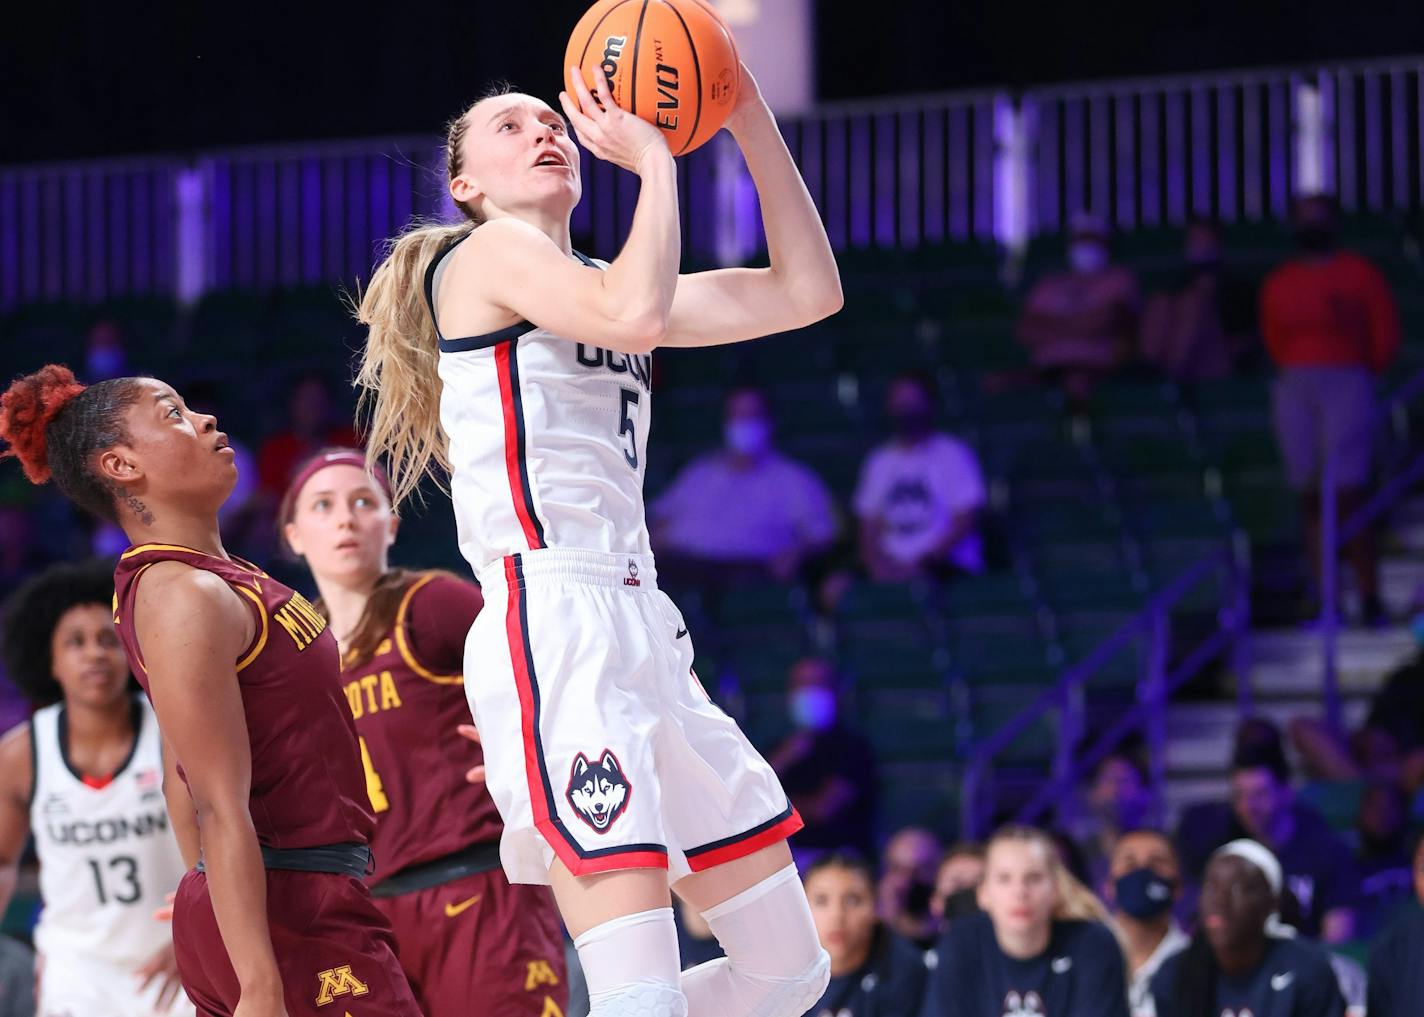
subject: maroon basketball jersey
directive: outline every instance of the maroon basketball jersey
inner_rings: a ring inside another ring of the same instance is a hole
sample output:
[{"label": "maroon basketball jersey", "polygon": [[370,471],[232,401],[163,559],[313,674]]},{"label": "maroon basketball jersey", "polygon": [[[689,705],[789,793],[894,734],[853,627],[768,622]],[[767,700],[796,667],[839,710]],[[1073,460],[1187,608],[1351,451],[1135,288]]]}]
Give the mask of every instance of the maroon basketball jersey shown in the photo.
[{"label": "maroon basketball jersey", "polygon": [[446,573],[429,572],[417,575],[400,602],[391,631],[378,643],[373,657],[347,669],[343,677],[347,701],[359,735],[370,800],[376,816],[372,884],[410,866],[432,861],[480,842],[497,841],[503,826],[486,787],[465,782],[464,772],[483,761],[479,747],[456,735],[457,725],[472,723],[463,685],[463,644],[482,602],[478,587]]},{"label": "maroon basketball jersey", "polygon": [[132,621],[137,587],[146,568],[161,561],[176,561],[217,575],[236,591],[253,612],[257,629],[252,643],[235,662],[251,750],[250,812],[260,845],[281,850],[351,842],[368,843],[374,826],[364,785],[356,733],[340,682],[339,650],[321,615],[298,593],[272,579],[251,563],[217,557],[175,545],[145,544],[124,552],[115,570],[115,623],[135,677],[148,693],[148,678]]}]

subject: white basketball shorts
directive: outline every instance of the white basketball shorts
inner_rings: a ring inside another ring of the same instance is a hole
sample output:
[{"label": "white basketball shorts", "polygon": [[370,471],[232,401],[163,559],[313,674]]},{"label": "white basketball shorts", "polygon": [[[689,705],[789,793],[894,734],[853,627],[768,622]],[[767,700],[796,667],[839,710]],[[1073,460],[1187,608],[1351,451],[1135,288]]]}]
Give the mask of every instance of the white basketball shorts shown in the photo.
[{"label": "white basketball shorts", "polygon": [[502,866],[511,882],[546,884],[554,857],[577,876],[631,868],[666,868],[669,882],[746,855],[787,837],[803,825],[776,776],[729,716],[711,702],[692,670],[693,648],[680,612],[658,588],[651,557],[543,548],[506,557],[479,575],[486,603],[466,642],[465,688],[483,745],[488,786],[505,824],[501,845]]},{"label": "white basketball shorts", "polygon": [[161,987],[157,979],[144,989],[134,969],[90,958],[45,955],[40,966],[37,1017],[90,1017],[97,1014],[106,1017],[194,1017],[195,1007],[181,990],[168,1008],[160,1009],[157,1004]]}]

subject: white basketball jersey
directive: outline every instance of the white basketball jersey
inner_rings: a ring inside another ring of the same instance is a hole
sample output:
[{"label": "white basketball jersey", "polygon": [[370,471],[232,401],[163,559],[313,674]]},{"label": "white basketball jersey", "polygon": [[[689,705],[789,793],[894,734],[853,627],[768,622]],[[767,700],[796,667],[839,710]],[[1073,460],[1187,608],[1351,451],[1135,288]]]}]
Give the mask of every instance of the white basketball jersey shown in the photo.
[{"label": "white basketball jersey", "polygon": [[31,825],[40,866],[40,885],[43,907],[34,936],[37,949],[46,956],[100,960],[110,965],[138,966],[171,939],[171,925],[154,919],[153,912],[165,904],[165,895],[175,890],[185,868],[170,826],[162,790],[163,768],[158,723],[147,701],[139,694],[133,699],[136,734],[132,754],[103,789],[87,785],[68,763],[62,703],[37,711],[31,722],[34,768]]},{"label": "white basketball jersey", "polygon": [[[451,492],[456,515],[460,549],[476,573],[506,555],[548,547],[595,550],[620,554],[650,554],[642,491],[651,408],[651,355],[625,354],[571,341],[526,322],[488,335],[462,339],[441,338],[441,423],[448,437],[452,465]],[[427,299],[434,314],[434,296],[449,250],[432,264],[426,276]],[[584,264],[605,266],[579,255]]]}]

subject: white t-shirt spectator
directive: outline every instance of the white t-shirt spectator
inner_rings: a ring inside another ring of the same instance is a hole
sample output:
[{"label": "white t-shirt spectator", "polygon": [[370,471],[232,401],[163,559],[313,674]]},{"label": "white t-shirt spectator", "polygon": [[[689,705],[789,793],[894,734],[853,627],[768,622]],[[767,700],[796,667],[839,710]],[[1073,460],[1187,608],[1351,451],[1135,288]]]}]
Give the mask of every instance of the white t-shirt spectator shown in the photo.
[{"label": "white t-shirt spectator", "polygon": [[718,451],[696,458],[677,475],[669,489],[652,503],[651,514],[661,541],[659,548],[714,561],[767,561],[782,554],[827,545],[836,537],[837,525],[832,497],[823,482],[811,469],[774,451],[765,453],[746,469],[735,469],[727,452]]},{"label": "white t-shirt spectator", "polygon": [[[980,509],[986,502],[985,484],[977,458],[968,445],[946,434],[936,433],[911,446],[890,442],[875,449],[863,465],[854,500],[855,513],[862,519],[883,519],[882,549],[887,556],[901,563],[915,562],[944,538],[957,514]],[[967,572],[983,571],[982,540],[977,530],[971,530],[949,551],[948,560]]]}]

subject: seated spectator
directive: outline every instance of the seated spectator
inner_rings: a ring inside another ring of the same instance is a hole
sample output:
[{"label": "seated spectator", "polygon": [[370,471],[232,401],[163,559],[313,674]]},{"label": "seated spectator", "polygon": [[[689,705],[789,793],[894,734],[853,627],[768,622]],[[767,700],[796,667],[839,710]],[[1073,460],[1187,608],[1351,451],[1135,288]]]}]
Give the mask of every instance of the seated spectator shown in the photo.
[{"label": "seated spectator", "polygon": [[809,1017],[913,1017],[919,1012],[928,975],[923,954],[876,919],[873,876],[868,864],[857,855],[832,852],[811,865],[804,876],[804,884],[821,945],[830,956],[830,981],[820,1000],[808,1011]]},{"label": "seated spectator", "polygon": [[869,576],[876,581],[902,581],[927,577],[943,578],[956,572],[978,573],[984,569],[984,557],[978,519],[986,501],[986,489],[979,462],[968,445],[934,427],[935,400],[932,383],[917,375],[902,375],[890,383],[887,395],[887,411],[894,437],[871,452],[862,466],[854,498],[854,508],[859,521],[860,557]]},{"label": "seated spectator", "polygon": [[982,879],[984,868],[984,850],[981,844],[971,842],[962,842],[949,848],[940,860],[929,910],[943,931],[952,920],[977,909],[977,888]]},{"label": "seated spectator", "polygon": [[1360,886],[1359,874],[1352,852],[1316,811],[1296,801],[1278,731],[1268,722],[1257,719],[1243,723],[1232,765],[1230,807],[1214,804],[1186,809],[1181,820],[1179,838],[1184,864],[1193,872],[1191,860],[1228,841],[1248,836],[1273,850],[1284,870],[1286,885],[1300,904],[1302,931],[1329,944],[1345,942],[1355,937]]},{"label": "seated spectator", "polygon": [[753,388],[738,388],[726,397],[724,418],[724,448],[696,458],[679,472],[666,492],[650,505],[653,544],[662,556],[683,559],[700,571],[740,572],[751,578],[787,582],[798,576],[805,560],[828,549],[839,532],[833,500],[826,486],[811,469],[781,454],[774,445],[772,416],[765,393]]},{"label": "seated spectator", "polygon": [[1010,826],[997,832],[988,843],[984,876],[978,895],[982,912],[955,921],[936,947],[938,963],[931,975],[931,999],[925,1017],[1127,1017],[1127,997],[1123,955],[1116,938],[1102,922],[1106,915],[1096,898],[1062,869],[1051,841],[1038,830]]},{"label": "seated spectator", "polygon": [[[1410,792],[1424,784],[1424,647],[1410,659],[1390,672],[1374,694],[1364,724],[1347,738],[1337,735],[1321,718],[1300,717],[1291,721],[1290,734],[1308,775],[1317,779],[1340,781],[1364,779],[1398,781]],[[1414,624],[1416,640],[1424,643],[1424,614]]]},{"label": "seated spectator", "polygon": [[[1372,473],[1376,413],[1375,380],[1394,360],[1401,338],[1398,312],[1386,278],[1370,261],[1355,252],[1337,249],[1337,215],[1334,201],[1324,194],[1299,199],[1292,212],[1298,252],[1267,277],[1261,294],[1260,313],[1264,344],[1278,369],[1274,394],[1275,428],[1288,479],[1297,492],[1304,521],[1304,540],[1318,591],[1320,584],[1320,487],[1325,460],[1333,461],[1338,495],[1338,517],[1343,523],[1365,502]],[[1377,549],[1372,527],[1366,527],[1344,547],[1362,602],[1362,621],[1373,626],[1389,621],[1379,593]]]},{"label": "seated spectator", "polygon": [[1180,863],[1170,838],[1158,831],[1144,828],[1123,832],[1115,842],[1104,896],[1127,955],[1129,1005],[1132,1017],[1153,1017],[1150,988],[1150,982],[1166,959],[1186,946],[1189,940],[1171,912],[1182,888]]},{"label": "seated spectator", "polygon": [[1399,906],[1411,896],[1413,884],[1412,864],[1409,854],[1408,805],[1404,793],[1396,782],[1376,782],[1366,788],[1360,799],[1356,827],[1359,845],[1357,853],[1361,880],[1360,922],[1356,932],[1359,938],[1372,937],[1392,918]]},{"label": "seated spectator", "polygon": [[1081,212],[1071,221],[1067,270],[1045,276],[1031,289],[1016,327],[1017,339],[1028,348],[1033,367],[1045,378],[1059,384],[1073,403],[1082,405],[1100,380],[1118,371],[1135,353],[1140,298],[1137,280],[1129,269],[1111,263],[1108,228],[1100,218]]},{"label": "seated spectator", "polygon": [[768,754],[768,759],[805,824],[793,842],[799,857],[807,861],[809,855],[837,848],[852,848],[868,858],[873,849],[874,823],[878,794],[877,765],[870,741],[840,719],[837,673],[832,665],[822,658],[808,657],[794,664],[789,675],[788,708],[795,730]]},{"label": "seated spectator", "polygon": [[676,919],[680,962],[684,970],[724,956],[724,951],[703,915],[674,893],[672,900]]},{"label": "seated spectator", "polygon": [[1184,235],[1184,268],[1178,281],[1169,289],[1154,294],[1147,303],[1142,322],[1142,357],[1173,381],[1185,384],[1228,377],[1244,354],[1254,345],[1255,293],[1250,284],[1229,272],[1222,261],[1222,237],[1216,223],[1200,219],[1189,222]]},{"label": "seated spectator", "polygon": [[1409,854],[1412,870],[1412,899],[1406,904],[1371,950],[1368,967],[1367,1012],[1371,1017],[1417,1017],[1424,994],[1424,902],[1424,829],[1413,835]]},{"label": "seated spectator", "polygon": [[1142,827],[1149,822],[1155,805],[1143,763],[1131,750],[1122,748],[1105,757],[1095,768],[1087,793],[1087,813],[1077,825],[1074,834],[1084,861],[1088,884],[1101,892],[1108,871],[1118,835],[1125,830]]},{"label": "seated spectator", "polygon": [[261,443],[256,456],[261,490],[274,505],[285,492],[296,466],[326,447],[362,447],[362,442],[352,426],[348,415],[339,411],[329,383],[323,374],[310,373],[299,377],[289,388],[287,406],[288,426]]},{"label": "seated spectator", "polygon": [[1346,1007],[1327,951],[1281,924],[1278,910],[1285,883],[1281,864],[1270,851],[1253,841],[1239,839],[1224,846],[1212,856],[1200,897],[1201,926],[1187,948],[1166,959],[1150,984],[1156,1017],[1219,1017],[1222,1013],[1252,1014],[1256,1017],[1343,1017]]},{"label": "seated spectator", "polygon": [[926,829],[908,826],[894,834],[886,844],[881,856],[882,870],[877,890],[877,909],[879,916],[892,930],[923,948],[928,948],[934,941],[938,932],[936,921],[930,909],[942,847],[937,837]]}]

